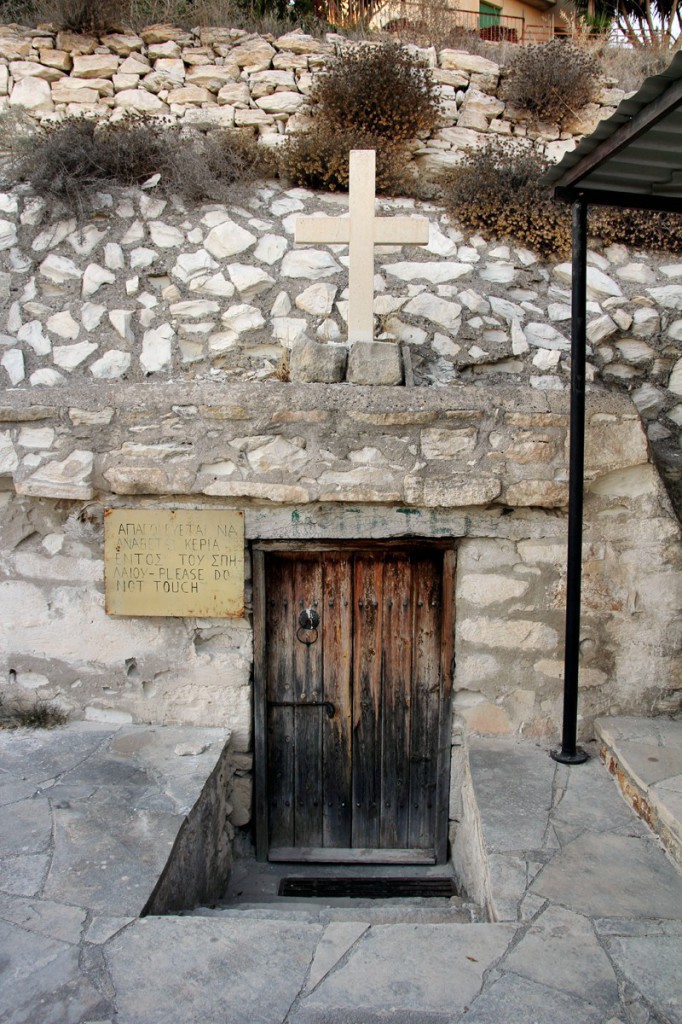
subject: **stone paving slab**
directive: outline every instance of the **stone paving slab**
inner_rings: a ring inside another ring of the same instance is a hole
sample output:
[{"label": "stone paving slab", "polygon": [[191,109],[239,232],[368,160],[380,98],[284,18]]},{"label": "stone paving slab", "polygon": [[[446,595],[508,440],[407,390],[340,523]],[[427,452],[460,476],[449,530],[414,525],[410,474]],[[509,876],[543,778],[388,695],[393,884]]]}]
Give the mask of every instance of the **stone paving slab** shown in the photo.
[{"label": "stone paving slab", "polygon": [[[682,952],[682,886],[679,874],[654,835],[636,818],[598,758],[574,769],[555,764],[539,746],[510,740],[471,740],[471,779],[478,804],[484,869],[488,871],[497,923],[376,924],[355,920],[310,920],[277,907],[259,917],[217,913],[138,918],[142,897],[120,876],[123,871],[150,889],[154,882],[150,847],[165,850],[166,836],[153,830],[174,806],[179,820],[213,769],[221,744],[197,758],[176,756],[178,730],[84,726],[48,733],[0,733],[0,777],[15,799],[0,806],[0,1022],[7,1024],[283,1024],[682,1024],[678,981]],[[100,828],[82,886],[74,873]],[[60,857],[56,852],[67,819],[72,827]],[[93,896],[95,864],[101,864],[101,891]]]},{"label": "stone paving slab", "polygon": [[625,798],[647,821],[659,835],[674,859],[682,866],[682,718],[642,719],[624,716],[599,719],[595,722],[595,729],[601,745],[601,756],[611,773],[616,777]]}]

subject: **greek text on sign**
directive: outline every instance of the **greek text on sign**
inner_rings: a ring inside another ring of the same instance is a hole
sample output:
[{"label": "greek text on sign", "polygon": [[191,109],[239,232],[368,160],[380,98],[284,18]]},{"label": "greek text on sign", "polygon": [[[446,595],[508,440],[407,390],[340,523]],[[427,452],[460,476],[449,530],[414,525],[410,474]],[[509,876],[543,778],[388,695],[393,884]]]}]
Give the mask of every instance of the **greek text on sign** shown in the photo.
[{"label": "greek text on sign", "polygon": [[187,616],[240,617],[243,613],[244,581],[244,534],[243,513],[238,511],[106,509],[105,515],[104,551],[106,612],[110,614],[136,616]]}]

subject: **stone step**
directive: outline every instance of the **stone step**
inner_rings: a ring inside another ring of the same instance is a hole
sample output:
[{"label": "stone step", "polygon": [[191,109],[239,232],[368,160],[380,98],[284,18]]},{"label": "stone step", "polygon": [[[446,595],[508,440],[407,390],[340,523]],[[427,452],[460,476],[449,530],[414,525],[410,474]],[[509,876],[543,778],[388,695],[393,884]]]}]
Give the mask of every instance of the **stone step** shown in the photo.
[{"label": "stone step", "polygon": [[[225,918],[290,922],[322,923],[339,922],[364,922],[373,925],[410,924],[429,924],[458,925],[467,924],[477,919],[473,905],[463,900],[454,898],[449,901],[421,901],[419,906],[404,900],[384,901],[352,900],[278,900],[197,908],[192,911],[185,912],[183,916]],[[427,902],[438,903],[438,906],[426,906]]]},{"label": "stone step", "polygon": [[682,867],[682,717],[643,718],[620,716],[595,720],[595,731],[600,744],[600,757],[617,782],[625,799],[639,815],[659,836],[675,862]]}]

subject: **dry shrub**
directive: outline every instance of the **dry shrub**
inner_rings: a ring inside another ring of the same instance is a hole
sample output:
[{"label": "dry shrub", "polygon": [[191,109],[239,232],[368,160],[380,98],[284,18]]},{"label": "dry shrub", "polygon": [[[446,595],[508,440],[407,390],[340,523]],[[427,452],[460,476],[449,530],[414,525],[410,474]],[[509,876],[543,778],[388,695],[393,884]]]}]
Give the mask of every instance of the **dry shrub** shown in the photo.
[{"label": "dry shrub", "polygon": [[323,123],[315,124],[308,132],[292,135],[279,150],[280,172],[295,184],[326,191],[349,191],[349,152],[356,149],[376,149],[376,188],[378,193],[392,195],[412,194],[417,184],[416,175],[409,163],[409,157],[401,145],[381,136],[351,128],[334,128]]},{"label": "dry shrub", "polygon": [[537,120],[560,123],[566,118],[576,114],[595,97],[599,86],[600,67],[598,59],[592,52],[578,47],[567,41],[555,40],[545,44],[520,47],[506,66],[507,76],[506,97],[516,106],[528,112],[531,117]]},{"label": "dry shrub", "polygon": [[443,180],[443,200],[449,214],[465,226],[488,237],[509,237],[521,241],[531,249],[545,255],[564,255],[571,250],[571,219],[567,207],[552,200],[547,191],[538,182],[549,165],[533,149],[495,138],[483,148],[469,153],[460,165],[449,172]]},{"label": "dry shrub", "polygon": [[91,209],[94,193],[106,186],[140,185],[156,174],[160,174],[159,189],[193,202],[227,200],[238,186],[249,183],[266,171],[268,154],[258,147],[252,136],[237,132],[217,131],[205,136],[166,126],[146,115],[132,115],[118,122],[100,124],[93,119],[74,117],[41,126],[34,136],[22,143],[14,160],[13,177],[30,183],[35,193],[47,201],[81,217]]},{"label": "dry shrub", "polygon": [[439,104],[436,85],[428,66],[404,47],[388,41],[377,46],[350,47],[329,63],[324,73],[319,76],[313,92],[316,120],[325,122],[331,129],[360,129],[368,134],[396,141],[407,141],[420,133],[432,130],[438,124]]},{"label": "dry shrub", "polygon": [[68,716],[58,705],[53,702],[37,699],[31,704],[22,703],[17,700],[7,701],[0,694],[0,729],[12,729],[20,727],[31,728],[51,728],[66,724]]},{"label": "dry shrub", "polygon": [[[25,23],[50,22],[65,30],[95,35],[123,28],[129,20],[130,0],[7,0],[8,6],[18,21]],[[5,21],[8,16],[2,11],[0,20]]]},{"label": "dry shrub", "polygon": [[617,209],[606,207],[589,207],[589,232],[591,237],[599,238],[605,245],[619,243],[634,249],[658,252],[678,254],[682,253],[682,215],[655,211]]},{"label": "dry shrub", "polygon": [[[565,258],[571,251],[571,212],[568,204],[554,200],[550,191],[539,182],[550,165],[533,151],[503,140],[491,140],[482,150],[470,152],[460,165],[448,173],[442,182],[443,201],[449,214],[463,225],[489,238],[508,237],[547,257]],[[631,248],[672,253],[682,253],[682,215],[591,206],[589,210],[588,228],[591,238],[598,238],[605,244],[621,243]]]}]

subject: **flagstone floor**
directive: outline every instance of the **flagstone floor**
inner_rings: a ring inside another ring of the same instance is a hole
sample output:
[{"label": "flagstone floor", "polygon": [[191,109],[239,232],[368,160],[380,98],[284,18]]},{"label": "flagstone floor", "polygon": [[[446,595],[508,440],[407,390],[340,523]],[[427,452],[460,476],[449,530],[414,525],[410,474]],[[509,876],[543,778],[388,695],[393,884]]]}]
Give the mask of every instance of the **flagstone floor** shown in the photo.
[{"label": "flagstone floor", "polygon": [[[325,914],[275,905],[242,913],[235,909],[139,918],[181,824],[219,756],[226,738],[219,730],[183,730],[79,723],[52,732],[0,732],[0,1013],[3,1024],[347,1024],[682,1024],[682,879],[669,852],[622,798],[616,781],[636,775],[636,787],[647,788],[651,819],[668,838],[678,830],[682,774],[682,721],[610,719],[600,723],[601,742],[619,766],[612,775],[596,757],[573,769],[557,764],[538,745],[510,740],[477,740],[470,743],[470,761],[491,887],[490,922],[417,918],[377,923],[368,908]],[[185,758],[175,754],[180,739],[205,752]]]}]

